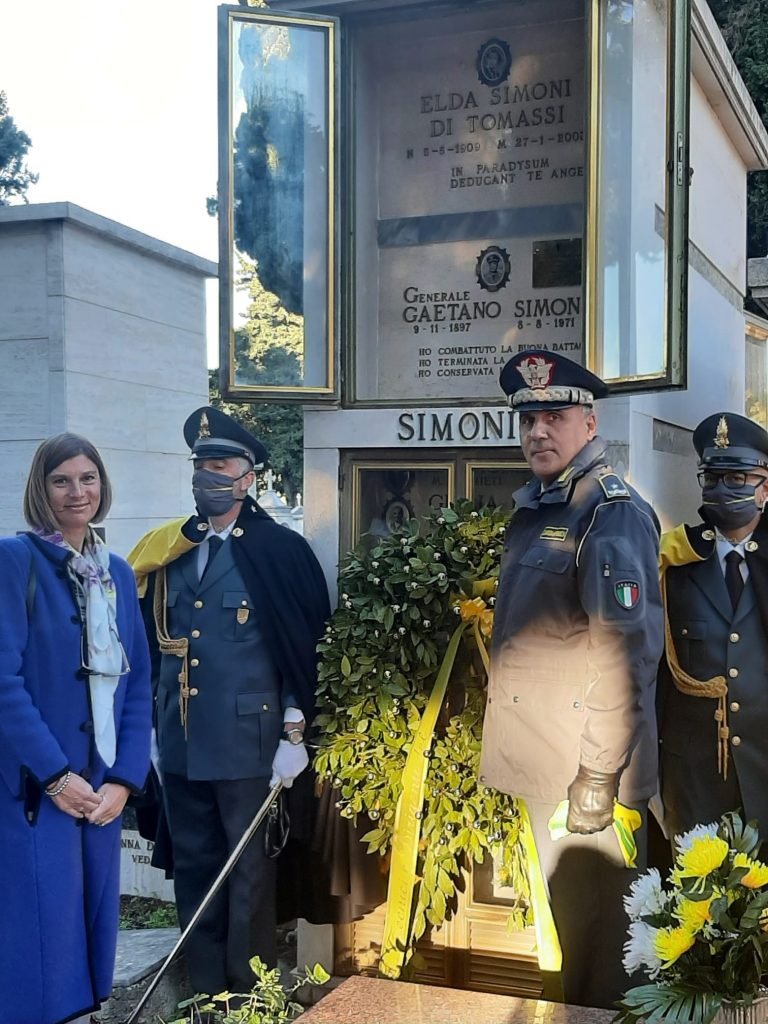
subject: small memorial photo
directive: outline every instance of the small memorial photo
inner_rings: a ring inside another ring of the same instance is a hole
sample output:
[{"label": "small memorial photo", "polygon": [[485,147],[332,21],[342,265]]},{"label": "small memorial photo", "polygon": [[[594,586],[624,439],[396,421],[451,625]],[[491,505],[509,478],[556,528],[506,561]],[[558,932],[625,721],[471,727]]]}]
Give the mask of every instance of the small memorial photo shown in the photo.
[{"label": "small memorial photo", "polygon": [[413,514],[413,510],[405,499],[398,497],[391,500],[387,503],[383,511],[383,518],[390,533],[396,533],[402,530],[405,525],[411,518]]},{"label": "small memorial photo", "polygon": [[476,276],[481,289],[491,292],[496,292],[505,287],[509,279],[511,271],[511,264],[509,254],[506,249],[496,245],[492,245],[481,251],[477,258],[476,269]]},{"label": "small memorial photo", "polygon": [[495,86],[505,81],[509,76],[512,61],[510,47],[505,41],[498,38],[491,38],[482,44],[478,52],[476,63],[478,77],[481,83],[488,86]]}]

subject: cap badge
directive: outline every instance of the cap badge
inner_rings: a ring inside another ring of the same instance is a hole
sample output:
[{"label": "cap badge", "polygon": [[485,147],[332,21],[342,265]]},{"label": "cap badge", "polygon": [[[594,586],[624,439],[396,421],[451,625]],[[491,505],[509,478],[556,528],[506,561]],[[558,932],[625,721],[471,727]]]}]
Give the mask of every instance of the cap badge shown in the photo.
[{"label": "cap badge", "polygon": [[520,361],[517,365],[518,371],[528,386],[533,389],[543,389],[549,386],[555,365],[554,361],[539,357],[530,356]]},{"label": "cap badge", "polygon": [[204,412],[201,414],[198,432],[198,439],[210,437],[210,429],[207,414],[208,413]]},{"label": "cap badge", "polygon": [[729,446],[728,426],[725,415],[720,417],[714,439],[714,446],[721,449],[730,447]]}]

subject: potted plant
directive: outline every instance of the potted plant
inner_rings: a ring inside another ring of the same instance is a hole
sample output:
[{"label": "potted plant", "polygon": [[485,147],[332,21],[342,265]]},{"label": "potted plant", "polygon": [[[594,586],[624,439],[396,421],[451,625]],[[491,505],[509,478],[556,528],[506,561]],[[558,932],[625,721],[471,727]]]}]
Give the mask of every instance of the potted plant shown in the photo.
[{"label": "potted plant", "polygon": [[660,1021],[708,1024],[718,1016],[724,1021],[757,1022],[768,1019],[768,992],[765,987],[768,966],[768,865],[757,859],[760,839],[754,822],[745,825],[737,813],[728,813],[717,823],[700,826],[676,838],[676,857],[665,888],[656,869],[649,870],[634,883],[624,903],[631,922],[623,962],[628,975],[642,968],[651,983],[632,988],[624,995],[616,1020],[628,1024],[643,1020],[651,1024]]}]

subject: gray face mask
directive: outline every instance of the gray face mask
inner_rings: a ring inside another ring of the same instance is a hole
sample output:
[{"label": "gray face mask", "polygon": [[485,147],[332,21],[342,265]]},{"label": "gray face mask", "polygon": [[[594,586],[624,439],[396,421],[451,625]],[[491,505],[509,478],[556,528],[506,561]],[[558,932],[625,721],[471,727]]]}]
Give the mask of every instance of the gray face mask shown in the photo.
[{"label": "gray face mask", "polygon": [[192,481],[193,494],[199,514],[206,518],[222,516],[228,513],[237,501],[242,501],[244,497],[236,498],[233,492],[233,486],[237,480],[242,479],[247,473],[235,478],[206,469],[198,469],[193,472]]},{"label": "gray face mask", "polygon": [[741,486],[729,486],[721,479],[715,484],[702,487],[702,510],[710,523],[719,529],[738,529],[749,524],[762,509],[755,501],[756,484],[747,483]]}]

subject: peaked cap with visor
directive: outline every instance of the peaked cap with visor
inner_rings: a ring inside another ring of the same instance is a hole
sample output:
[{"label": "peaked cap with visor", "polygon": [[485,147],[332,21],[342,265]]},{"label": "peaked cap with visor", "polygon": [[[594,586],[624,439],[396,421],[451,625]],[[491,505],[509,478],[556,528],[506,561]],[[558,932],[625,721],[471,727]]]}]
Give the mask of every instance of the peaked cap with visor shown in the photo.
[{"label": "peaked cap with visor", "polygon": [[699,468],[715,470],[744,470],[756,467],[768,468],[768,432],[753,420],[738,414],[727,412],[717,412],[704,419],[696,428],[693,435],[693,444],[699,458]]},{"label": "peaked cap with visor", "polygon": [[575,405],[592,406],[595,400],[606,396],[609,391],[608,385],[597,376],[578,363],[562,355],[542,349],[531,349],[518,354],[511,358],[502,369],[500,376],[501,387],[508,397],[509,404],[515,411],[524,412],[560,409]]},{"label": "peaked cap with visor", "polygon": [[190,459],[242,457],[249,461],[254,469],[261,469],[268,458],[268,452],[260,441],[231,417],[214,407],[207,406],[198,409],[190,415],[184,423],[183,432],[185,441],[191,450]]}]

